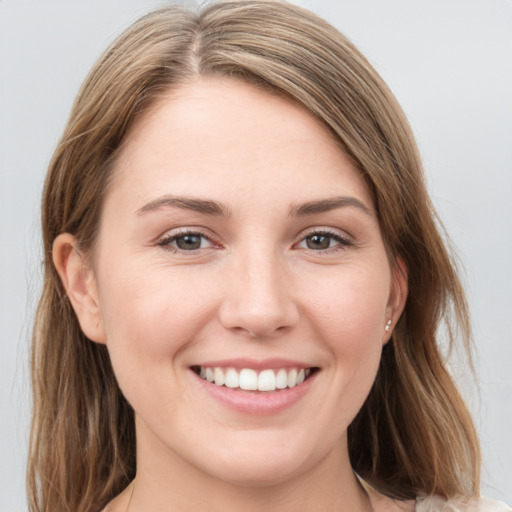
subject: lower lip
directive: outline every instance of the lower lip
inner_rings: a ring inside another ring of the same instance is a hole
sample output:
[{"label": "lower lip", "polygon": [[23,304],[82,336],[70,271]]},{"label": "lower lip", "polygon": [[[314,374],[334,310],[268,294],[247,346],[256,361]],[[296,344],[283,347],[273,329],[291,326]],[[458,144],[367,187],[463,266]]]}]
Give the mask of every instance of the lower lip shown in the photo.
[{"label": "lower lip", "polygon": [[224,405],[232,409],[246,414],[259,415],[268,415],[277,414],[287,409],[296,403],[308,393],[317,375],[317,371],[302,383],[292,388],[288,388],[269,392],[247,391],[238,388],[234,389],[223,386],[218,386],[200,377],[194,372],[192,372],[203,389],[214,399]]}]

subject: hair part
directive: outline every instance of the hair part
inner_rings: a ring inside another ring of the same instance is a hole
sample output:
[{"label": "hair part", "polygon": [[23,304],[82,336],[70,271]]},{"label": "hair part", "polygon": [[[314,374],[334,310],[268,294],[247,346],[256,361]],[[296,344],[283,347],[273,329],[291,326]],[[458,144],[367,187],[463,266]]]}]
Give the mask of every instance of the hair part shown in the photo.
[{"label": "hair part", "polygon": [[371,393],[349,429],[349,451],[354,470],[380,492],[401,499],[433,494],[447,497],[478,494],[480,457],[477,438],[470,415],[445,365],[436,337],[439,325],[447,324],[450,343],[461,341],[469,351],[470,330],[466,303],[453,261],[440,234],[440,225],[426,191],[420,159],[414,138],[403,113],[387,86],[355,47],[331,25],[305,10],[278,0],[240,1],[213,3],[196,12],[179,6],[166,7],[144,16],[119,37],[94,66],[80,90],[63,135],[50,164],[43,195],[44,283],[33,332],[32,375],[34,409],[28,470],[28,492],[31,512],[99,511],[133,479],[136,467],[134,413],[117,385],[106,347],[89,341],[81,330],[52,262],[52,245],[59,233],[72,233],[85,254],[94,246],[103,200],[112,178],[112,169],[126,136],[135,121],[172,90],[200,77],[229,77],[286,97],[300,104],[323,123],[358,168],[373,194],[384,240],[392,259],[401,258],[407,270],[409,291],[407,303],[390,342],[384,348],[380,368]]}]

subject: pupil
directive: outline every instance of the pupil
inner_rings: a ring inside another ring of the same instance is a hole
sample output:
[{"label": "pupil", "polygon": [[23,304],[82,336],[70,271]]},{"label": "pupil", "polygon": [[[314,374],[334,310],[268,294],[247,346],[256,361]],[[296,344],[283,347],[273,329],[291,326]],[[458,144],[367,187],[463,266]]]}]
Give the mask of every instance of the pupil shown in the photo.
[{"label": "pupil", "polygon": [[329,248],[330,244],[330,237],[325,235],[313,235],[307,238],[307,247],[311,249],[325,249]]},{"label": "pupil", "polygon": [[185,235],[176,239],[176,244],[180,249],[185,250],[192,250],[200,248],[201,242],[201,237],[197,235]]}]

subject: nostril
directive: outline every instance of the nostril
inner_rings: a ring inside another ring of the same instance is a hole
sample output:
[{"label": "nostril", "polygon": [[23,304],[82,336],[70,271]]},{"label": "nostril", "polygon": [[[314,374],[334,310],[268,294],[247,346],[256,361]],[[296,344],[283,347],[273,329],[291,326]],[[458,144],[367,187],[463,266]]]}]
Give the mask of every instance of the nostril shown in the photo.
[{"label": "nostril", "polygon": [[228,288],[218,311],[220,321],[225,328],[251,338],[268,338],[285,333],[298,324],[300,317],[296,303],[287,293],[287,286],[283,286],[278,279],[273,280],[264,276],[247,275],[245,279],[238,281]]}]

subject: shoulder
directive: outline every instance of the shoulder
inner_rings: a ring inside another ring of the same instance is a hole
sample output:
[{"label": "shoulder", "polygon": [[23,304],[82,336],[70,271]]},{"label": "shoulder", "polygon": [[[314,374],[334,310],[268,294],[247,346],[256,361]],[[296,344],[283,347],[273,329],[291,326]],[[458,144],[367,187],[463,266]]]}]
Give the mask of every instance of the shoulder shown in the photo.
[{"label": "shoulder", "polygon": [[417,498],[416,512],[512,512],[512,508],[504,503],[483,498],[477,499],[451,499],[447,501],[437,496],[431,496],[423,498]]}]

